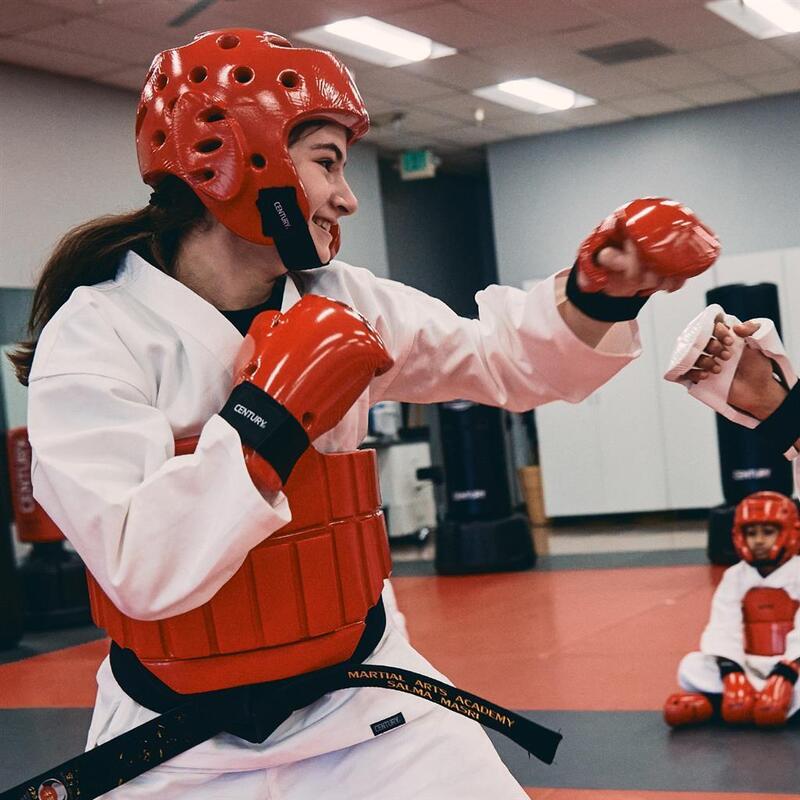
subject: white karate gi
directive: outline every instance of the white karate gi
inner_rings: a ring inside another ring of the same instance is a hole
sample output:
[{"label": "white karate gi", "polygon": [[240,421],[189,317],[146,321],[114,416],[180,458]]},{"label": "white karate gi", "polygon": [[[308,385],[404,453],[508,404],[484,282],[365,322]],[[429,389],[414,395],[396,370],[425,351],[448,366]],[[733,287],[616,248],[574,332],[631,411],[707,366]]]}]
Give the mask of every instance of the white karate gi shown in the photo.
[{"label": "white karate gi", "polygon": [[[713,598],[710,619],[701,637],[700,651],[687,654],[680,662],[678,670],[678,685],[689,691],[722,694],[723,688],[716,657],[724,657],[740,664],[755,689],[760,690],[773,667],[782,660],[793,660],[800,657],[800,608],[796,614],[793,630],[786,635],[786,651],[780,656],[762,656],[745,653],[745,645],[742,600],[749,590],[756,587],[784,589],[791,598],[800,601],[800,557],[795,556],[764,578],[755,567],[742,560],[726,570]],[[800,708],[800,681],[795,686],[792,704],[789,711],[790,716]]]},{"label": "white karate gi", "polygon": [[[240,566],[250,549],[290,520],[291,511],[282,492],[267,502],[249,480],[237,432],[217,415],[232,388],[232,366],[243,337],[221,313],[189,289],[130,252],[115,280],[77,289],[42,331],[30,377],[29,432],[34,454],[32,476],[36,499],[65,533],[112,601],[128,616],[154,620],[190,610],[209,600]],[[255,798],[355,800],[380,796],[382,800],[479,800],[527,797],[499,760],[478,724],[419,698],[397,692],[369,688],[335,692],[291,716],[263,745],[253,745],[224,733],[114,791],[112,800],[131,798]],[[283,311],[297,302],[301,291],[338,298],[358,310],[377,328],[395,362],[393,368],[373,381],[339,424],[314,443],[323,452],[355,450],[366,434],[369,406],[381,400],[433,402],[462,398],[521,411],[555,399],[581,400],[639,353],[636,323],[617,323],[595,349],[584,344],[569,330],[557,311],[554,277],[527,292],[495,285],[477,294],[481,320],[460,318],[442,303],[414,289],[337,261],[328,266],[296,274],[286,283]],[[89,748],[156,716],[127,697],[116,684],[106,659],[98,672],[99,692],[87,744]],[[371,660],[441,677],[390,623]],[[402,713],[407,723],[375,738],[369,724]],[[195,454],[174,457],[174,440],[200,433]]]}]

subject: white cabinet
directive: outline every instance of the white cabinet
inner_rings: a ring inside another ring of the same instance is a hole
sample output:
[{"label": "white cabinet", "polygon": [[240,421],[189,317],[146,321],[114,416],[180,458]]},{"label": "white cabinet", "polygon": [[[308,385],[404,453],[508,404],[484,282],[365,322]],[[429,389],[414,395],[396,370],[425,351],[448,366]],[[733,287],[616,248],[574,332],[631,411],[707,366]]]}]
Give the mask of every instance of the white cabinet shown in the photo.
[{"label": "white cabinet", "polygon": [[784,340],[790,353],[800,349],[800,311],[793,312],[791,298],[800,298],[800,248],[721,257],[711,270],[689,281],[678,293],[654,295],[639,316],[643,349],[642,357],[577,406],[558,401],[536,410],[546,515],[551,517],[710,507],[722,502],[715,417],[712,411],[689,396],[685,389],[662,379],[677,335],[706,304],[705,292],[712,287],[740,282],[749,283],[772,282],[778,285]]}]

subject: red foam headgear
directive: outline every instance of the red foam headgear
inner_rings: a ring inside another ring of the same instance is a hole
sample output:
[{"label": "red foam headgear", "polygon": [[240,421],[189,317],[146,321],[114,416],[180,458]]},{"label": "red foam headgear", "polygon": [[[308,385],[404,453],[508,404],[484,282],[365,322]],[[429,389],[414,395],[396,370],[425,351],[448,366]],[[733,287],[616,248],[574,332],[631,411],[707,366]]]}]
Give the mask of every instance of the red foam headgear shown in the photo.
[{"label": "red foam headgear", "polygon": [[745,540],[744,527],[750,524],[773,524],[780,527],[780,532],[767,558],[778,566],[784,563],[797,554],[800,547],[800,516],[794,501],[782,494],[770,491],[761,491],[748,496],[738,504],[735,512],[732,538],[735,549],[741,558],[749,563],[754,563],[754,557]]},{"label": "red foam headgear", "polygon": [[[288,141],[290,131],[300,122],[313,119],[329,120],[345,126],[353,143],[367,132],[370,121],[350,72],[337,58],[325,51],[295,48],[280,35],[251,29],[226,29],[199,34],[190,44],[162,52],[155,57],[146,78],[137,113],[136,138],[139,166],[145,182],[154,187],[168,174],[177,176],[190,186],[213,216],[238,236],[259,244],[275,244],[287,268],[315,267],[320,263],[308,229],[309,203],[290,156]],[[331,255],[338,251],[340,236],[338,224],[331,227]]]}]

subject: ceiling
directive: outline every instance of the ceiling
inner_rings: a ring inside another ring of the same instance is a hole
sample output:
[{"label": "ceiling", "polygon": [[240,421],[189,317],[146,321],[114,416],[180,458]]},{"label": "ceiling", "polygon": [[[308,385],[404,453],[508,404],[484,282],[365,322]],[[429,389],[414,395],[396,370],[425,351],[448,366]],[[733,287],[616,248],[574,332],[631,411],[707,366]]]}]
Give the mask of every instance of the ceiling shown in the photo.
[{"label": "ceiling", "polygon": [[[800,33],[758,41],[705,9],[701,0],[324,0],[2,0],[0,19],[0,60],[135,91],[139,90],[152,56],[162,49],[186,43],[199,31],[234,26],[270,29],[291,38],[295,31],[366,13],[459,49],[457,55],[390,69],[343,57],[353,70],[374,124],[368,137],[384,154],[426,146],[451,163],[468,167],[482,160],[482,146],[492,142],[800,90]],[[528,114],[474,97],[469,91],[505,80],[536,75],[598,99],[594,106],[542,115]],[[653,40],[671,52],[612,65],[602,64],[581,51],[643,39]],[[477,107],[484,108],[484,122],[474,120]]]}]

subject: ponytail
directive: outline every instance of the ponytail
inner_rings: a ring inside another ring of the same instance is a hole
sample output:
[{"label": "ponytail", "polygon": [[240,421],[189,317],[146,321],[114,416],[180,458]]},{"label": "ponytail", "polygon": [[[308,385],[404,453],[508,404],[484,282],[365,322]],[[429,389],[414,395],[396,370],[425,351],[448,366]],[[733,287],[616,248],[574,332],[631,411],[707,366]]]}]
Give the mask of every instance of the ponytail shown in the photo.
[{"label": "ponytail", "polygon": [[200,225],[205,220],[205,208],[191,189],[179,179],[167,175],[153,194],[149,205],[136,211],[93,219],[71,230],[59,241],[44,267],[35,290],[28,326],[28,339],[19,343],[9,356],[21,384],[27,385],[37,342],[43,328],[78,286],[93,285],[115,278],[126,252],[132,249],[167,274],[172,274],[179,246],[186,233]]}]

